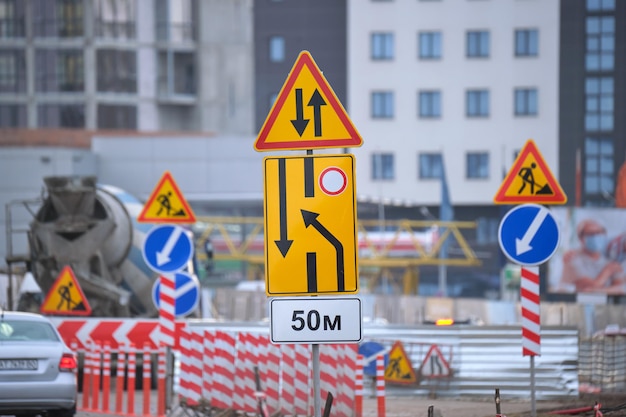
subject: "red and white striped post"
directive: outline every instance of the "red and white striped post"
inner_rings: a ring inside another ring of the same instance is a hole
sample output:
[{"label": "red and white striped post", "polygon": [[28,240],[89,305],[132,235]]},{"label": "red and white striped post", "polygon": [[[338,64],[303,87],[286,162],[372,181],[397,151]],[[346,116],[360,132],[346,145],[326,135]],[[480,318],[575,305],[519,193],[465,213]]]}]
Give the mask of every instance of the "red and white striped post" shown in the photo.
[{"label": "red and white striped post", "polygon": [[521,293],[520,293],[522,313],[522,342],[523,356],[540,356],[540,299],[539,270],[539,266],[523,266],[521,269]]},{"label": "red and white striped post", "polygon": [[127,415],[131,416],[135,416],[135,395],[136,373],[137,368],[136,357],[136,351],[135,344],[131,343],[129,347],[128,356],[128,372],[127,395]]},{"label": "red and white striped post", "polygon": [[384,377],[385,371],[384,360],[384,356],[380,354],[376,356],[376,387],[377,405],[378,417],[385,417],[386,412],[385,395],[385,381]]},{"label": "red and white striped post", "polygon": [[93,380],[92,389],[92,405],[91,409],[95,411],[99,410],[100,383],[101,373],[101,358],[102,344],[99,342],[95,342],[92,346],[93,351],[92,354],[92,376]]},{"label": "red and white striped post", "polygon": [[86,411],[90,409],[89,405],[90,401],[90,397],[92,384],[92,354],[91,343],[92,342],[88,341],[85,347],[84,353],[83,366],[83,376],[82,393],[83,397],[82,406],[82,410]]},{"label": "red and white striped post", "polygon": [[142,368],[143,372],[143,416],[150,416],[151,389],[151,360],[150,345],[144,345],[143,360],[143,364]]},{"label": "red and white striped post", "polygon": [[363,365],[364,359],[363,355],[358,354],[357,357],[357,364],[355,378],[355,417],[362,417],[363,405]]},{"label": "red and white striped post", "polygon": [[165,416],[166,402],[166,377],[167,349],[165,345],[161,345],[161,346],[158,352],[158,378],[157,395],[158,399],[157,412],[157,416],[160,417]]},{"label": "red and white striped post", "polygon": [[167,346],[171,347],[175,346],[175,334],[176,330],[175,317],[175,277],[170,274],[165,274],[160,276],[159,295],[159,311],[160,339],[161,343]]},{"label": "red and white striped post", "polygon": [[111,347],[110,342],[106,341],[104,344],[103,359],[103,371],[102,392],[102,412],[107,413],[110,411],[110,392],[111,364]]},{"label": "red and white striped post", "polygon": [[125,368],[126,363],[125,354],[123,350],[124,346],[120,344],[118,348],[117,364],[116,387],[116,406],[115,410],[118,415],[122,415],[122,406],[124,397],[124,392]]},{"label": "red and white striped post", "polygon": [[522,352],[523,356],[530,356],[531,417],[536,417],[535,380],[535,371],[534,356],[540,356],[540,299],[539,266],[522,266],[521,271],[520,295],[522,315]]}]

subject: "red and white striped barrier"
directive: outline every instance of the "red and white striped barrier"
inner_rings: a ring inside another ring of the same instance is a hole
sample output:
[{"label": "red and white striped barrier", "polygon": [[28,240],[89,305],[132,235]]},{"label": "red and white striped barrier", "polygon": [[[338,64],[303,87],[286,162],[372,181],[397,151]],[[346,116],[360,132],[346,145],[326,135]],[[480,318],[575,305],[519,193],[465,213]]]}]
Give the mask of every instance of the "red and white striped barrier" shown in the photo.
[{"label": "red and white striped barrier", "polygon": [[356,371],[359,365],[357,360],[358,352],[358,346],[355,344],[336,345],[339,352],[339,362],[341,370],[341,376],[337,396],[337,415],[351,416],[355,408],[356,376]]},{"label": "red and white striped barrier", "polygon": [[210,403],[212,402],[213,378],[211,377],[214,371],[215,341],[215,333],[212,331],[204,330],[203,349],[203,368],[202,376],[203,374],[202,387],[202,397]]},{"label": "red and white striped barrier", "polygon": [[293,415],[297,414],[294,409],[295,403],[296,376],[295,363],[295,351],[293,345],[280,345],[282,360],[282,373],[283,387],[281,395],[281,413],[288,415]]},{"label": "red and white striped barrier", "polygon": [[523,356],[540,356],[540,299],[539,270],[539,266],[523,266],[521,269],[521,288],[520,292],[522,316],[522,342]]},{"label": "red and white striped barrier", "polygon": [[[270,345],[268,336],[244,332],[207,331],[194,327],[185,329],[180,335],[186,338],[180,340],[181,354],[180,395],[189,399],[189,390],[198,387],[202,401],[220,409],[232,409],[239,412],[254,413],[258,407],[257,399],[264,398],[269,412],[279,411],[292,415],[314,415],[311,387],[311,346],[302,344],[288,345]],[[332,391],[335,399],[333,416],[352,417],[355,401],[357,362],[357,345],[322,345],[320,355],[321,376],[323,387],[323,396]],[[203,344],[193,350],[204,355],[199,361],[190,361],[184,357],[193,355],[187,351],[190,339],[197,335],[204,335]],[[254,369],[258,364],[261,381],[261,391],[257,391]],[[195,372],[201,372],[204,379],[198,380]]]},{"label": "red and white striped barrier", "polygon": [[[77,343],[77,349],[83,350],[87,348],[87,344],[91,341],[98,341],[102,343],[109,342],[113,350],[117,350],[121,346],[127,346],[131,343],[142,347],[147,343],[152,351],[160,347],[160,323],[158,319],[150,320],[126,319],[80,318],[49,317],[61,335],[64,341],[69,345],[73,342]],[[179,321],[175,322],[176,329],[184,327],[186,322]]]},{"label": "red and white striped barrier", "polygon": [[254,367],[257,362],[254,343],[255,339],[250,333],[244,332],[240,332],[237,336],[237,363],[235,377],[235,385],[233,405],[236,410],[247,412],[255,412],[257,407],[257,400],[255,396],[256,386],[254,371]]},{"label": "red and white striped barrier", "polygon": [[258,336],[260,351],[263,352],[259,359],[260,365],[260,373],[261,379],[265,384],[264,389],[266,396],[266,403],[270,413],[272,414],[279,410],[280,406],[280,364],[281,360],[280,349],[278,345],[271,344],[268,338],[263,336]]},{"label": "red and white striped barrier", "polygon": [[385,394],[385,373],[384,356],[379,354],[376,358],[376,389],[377,405],[378,417],[385,417],[386,413]]}]

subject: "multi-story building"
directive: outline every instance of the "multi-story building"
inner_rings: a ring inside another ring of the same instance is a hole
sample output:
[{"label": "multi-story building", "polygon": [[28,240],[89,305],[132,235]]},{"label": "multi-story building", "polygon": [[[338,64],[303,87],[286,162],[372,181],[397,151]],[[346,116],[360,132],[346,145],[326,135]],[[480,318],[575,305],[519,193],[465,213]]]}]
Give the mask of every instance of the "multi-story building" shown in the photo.
[{"label": "multi-story building", "polygon": [[626,153],[626,2],[618,0],[576,0],[562,2],[561,9],[559,86],[560,85],[559,113],[559,154],[560,158],[559,175],[563,187],[574,205],[611,207],[615,205],[616,178],[620,167],[624,166]]},{"label": "multi-story building", "polygon": [[248,0],[11,0],[1,0],[0,5],[0,127],[108,129],[190,131],[216,131],[239,134],[249,134],[253,131],[252,22],[252,2]]}]

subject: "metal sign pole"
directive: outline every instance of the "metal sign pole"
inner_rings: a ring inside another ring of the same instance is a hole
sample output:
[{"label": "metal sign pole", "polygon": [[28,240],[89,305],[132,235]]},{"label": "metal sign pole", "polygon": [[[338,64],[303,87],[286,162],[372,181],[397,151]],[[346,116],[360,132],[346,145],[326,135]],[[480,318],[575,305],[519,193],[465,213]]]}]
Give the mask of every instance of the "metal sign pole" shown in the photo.
[{"label": "metal sign pole", "polygon": [[314,402],[314,417],[321,417],[321,395],[320,372],[320,357],[319,344],[312,344],[312,350],[313,372]]},{"label": "metal sign pole", "polygon": [[530,359],[530,377],[531,399],[531,417],[537,417],[536,410],[535,386],[535,366],[534,360],[535,356],[531,354]]}]

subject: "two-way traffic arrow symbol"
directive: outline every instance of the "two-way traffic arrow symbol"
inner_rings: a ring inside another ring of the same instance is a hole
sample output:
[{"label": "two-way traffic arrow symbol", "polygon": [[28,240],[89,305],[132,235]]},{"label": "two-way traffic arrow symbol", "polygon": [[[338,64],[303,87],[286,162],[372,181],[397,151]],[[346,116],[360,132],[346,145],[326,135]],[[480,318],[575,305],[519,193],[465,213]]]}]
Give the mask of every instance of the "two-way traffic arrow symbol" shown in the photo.
[{"label": "two-way traffic arrow symbol", "polygon": [[[316,88],[306,106],[313,107],[314,117],[314,137],[322,137],[322,131],[321,106],[325,106],[327,103]],[[298,133],[301,138],[310,120],[304,118],[304,112],[303,93],[301,88],[297,88],[295,90],[296,119],[290,121]]]}]

